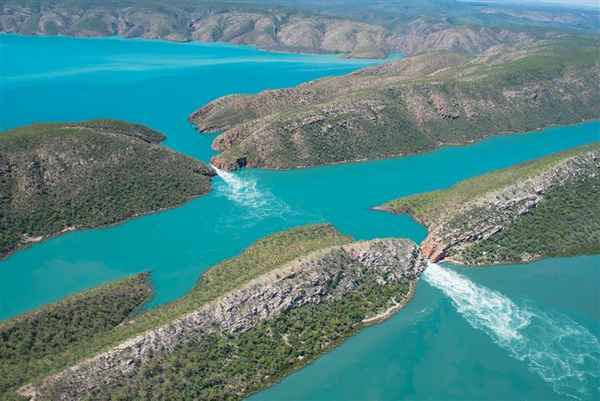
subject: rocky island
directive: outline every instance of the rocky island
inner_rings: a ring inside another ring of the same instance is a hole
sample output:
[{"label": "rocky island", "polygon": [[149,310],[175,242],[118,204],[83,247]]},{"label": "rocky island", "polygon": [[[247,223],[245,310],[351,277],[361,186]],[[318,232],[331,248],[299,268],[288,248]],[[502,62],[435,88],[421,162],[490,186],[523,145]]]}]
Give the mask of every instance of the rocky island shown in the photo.
[{"label": "rocky island", "polygon": [[217,167],[231,170],[246,166],[280,169],[390,157],[424,151],[447,145],[463,144],[501,133],[533,130],[556,124],[567,124],[600,117],[600,61],[596,40],[566,37],[561,39],[541,40],[518,46],[502,45],[493,47],[476,56],[452,52],[436,52],[419,55],[340,77],[322,79],[289,89],[263,91],[256,95],[232,95],[217,99],[191,115],[190,120],[202,131],[222,131],[213,143],[213,148],[221,152],[212,161]]},{"label": "rocky island", "polygon": [[380,208],[395,213],[409,213],[428,228],[429,234],[421,246],[424,255],[435,261],[444,259],[468,265],[525,262],[548,256],[560,256],[600,252],[600,143],[592,144],[461,182],[448,189],[402,198],[391,202]]},{"label": "rocky island", "polygon": [[425,268],[426,262],[415,243],[400,239],[382,239],[354,242],[326,224],[297,228],[268,237],[254,244],[240,255],[208,270],[189,294],[178,301],[144,313],[108,332],[101,332],[83,346],[78,344],[52,356],[52,363],[42,358],[33,364],[39,368],[28,376],[29,384],[18,389],[19,396],[33,400],[125,400],[174,398],[184,400],[240,399],[273,383],[334,347],[362,327],[387,317],[406,303],[411,297],[415,281]]},{"label": "rocky island", "polygon": [[209,191],[212,170],[200,162],[160,146],[165,136],[144,126],[111,120],[95,120],[80,123],[40,124],[15,129],[0,133],[0,256],[5,256],[17,249],[67,231],[79,228],[114,224],[131,217],[175,206]]}]

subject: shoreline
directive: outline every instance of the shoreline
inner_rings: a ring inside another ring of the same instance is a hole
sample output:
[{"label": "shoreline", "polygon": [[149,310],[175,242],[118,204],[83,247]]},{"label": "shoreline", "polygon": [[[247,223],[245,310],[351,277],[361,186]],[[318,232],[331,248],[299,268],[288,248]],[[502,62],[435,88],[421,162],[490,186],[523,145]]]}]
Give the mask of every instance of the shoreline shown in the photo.
[{"label": "shoreline", "polygon": [[[391,160],[427,154],[446,149],[469,146],[497,138],[534,134],[550,129],[565,127],[573,127],[584,124],[596,122],[600,123],[600,116],[591,118],[585,118],[571,122],[562,124],[558,123],[550,124],[543,127],[536,128],[526,131],[520,130],[506,131],[485,135],[481,139],[466,141],[462,143],[448,143],[414,152],[408,153],[396,153],[373,158],[360,158],[329,162],[311,165],[300,165],[287,167],[265,166],[254,166],[250,165],[246,167],[235,169],[224,169],[229,172],[250,169],[281,172],[299,170],[349,164],[358,164]],[[199,130],[198,126],[192,122],[189,122],[200,135],[221,135],[224,131],[215,129],[210,131]],[[213,159],[223,154],[223,152],[211,156],[211,164]],[[234,94],[223,96],[223,97],[230,96]]]},{"label": "shoreline", "polygon": [[384,321],[390,318],[397,312],[402,309],[414,298],[416,291],[416,286],[418,279],[410,281],[408,293],[406,295],[401,301],[393,305],[384,311],[376,315],[362,320],[361,323],[367,326],[379,323]]},{"label": "shoreline", "polygon": [[126,223],[130,220],[164,212],[183,206],[192,201],[208,194],[212,191],[212,182],[211,187],[207,192],[200,194],[191,196],[179,204],[145,212],[133,214],[115,222],[103,224],[84,226],[71,226],[63,228],[61,231],[40,236],[34,237],[35,241],[25,241],[8,250],[5,252],[0,253],[0,269],[3,262],[18,252],[27,250],[31,247],[59,237],[69,233],[88,230],[113,228]]},{"label": "shoreline", "polygon": [[385,62],[397,60],[394,56],[402,52],[399,50],[390,51],[383,57],[368,57],[352,56],[352,53],[336,52],[318,49],[295,48],[281,47],[262,47],[257,44],[244,44],[222,41],[203,41],[190,38],[184,39],[173,39],[157,37],[156,38],[139,36],[107,35],[67,34],[49,34],[37,33],[25,34],[9,31],[1,31],[0,35],[34,38],[67,38],[97,40],[105,39],[110,40],[150,42],[179,45],[225,46],[234,48],[247,49],[278,54],[313,57],[314,56],[326,56],[335,58],[342,61],[367,62],[371,60],[374,62]]}]

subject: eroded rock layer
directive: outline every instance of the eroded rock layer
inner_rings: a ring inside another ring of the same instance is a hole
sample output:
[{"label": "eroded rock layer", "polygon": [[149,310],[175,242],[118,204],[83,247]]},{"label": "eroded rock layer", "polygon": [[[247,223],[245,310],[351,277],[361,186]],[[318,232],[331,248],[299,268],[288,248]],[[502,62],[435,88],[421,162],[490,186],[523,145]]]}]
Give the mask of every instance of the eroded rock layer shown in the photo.
[{"label": "eroded rock layer", "polygon": [[465,264],[482,264],[516,262],[524,262],[547,256],[600,251],[600,201],[600,146],[595,144],[462,182],[449,189],[400,199],[389,203],[383,207],[396,213],[409,212],[428,227],[429,233],[421,247],[425,256],[435,261],[446,258]]},{"label": "eroded rock layer", "polygon": [[[24,387],[19,392],[33,400],[78,400],[98,389],[120,384],[128,378],[134,376],[147,360],[171,353],[182,343],[215,334],[234,336],[252,329],[262,322],[273,319],[288,311],[333,300],[340,299],[351,294],[367,282],[381,287],[397,283],[410,283],[417,279],[427,265],[416,244],[406,240],[387,239],[354,243],[326,248],[312,253],[269,272],[199,309],[158,328],[133,338],[106,352],[46,379],[41,383]],[[383,310],[370,310],[363,318],[367,319],[376,315]]]},{"label": "eroded rock layer", "polygon": [[220,153],[212,161],[218,168],[233,169],[242,167],[289,168],[398,156],[427,150],[446,145],[468,143],[498,133],[538,129],[554,124],[572,123],[600,116],[600,61],[595,41],[566,40],[533,42],[525,47],[502,46],[490,48],[477,57],[447,52],[414,56],[397,62],[363,70],[346,76],[319,80],[288,89],[266,91],[253,96],[236,95],[219,98],[200,109],[189,118],[202,131],[222,131],[212,144]]}]

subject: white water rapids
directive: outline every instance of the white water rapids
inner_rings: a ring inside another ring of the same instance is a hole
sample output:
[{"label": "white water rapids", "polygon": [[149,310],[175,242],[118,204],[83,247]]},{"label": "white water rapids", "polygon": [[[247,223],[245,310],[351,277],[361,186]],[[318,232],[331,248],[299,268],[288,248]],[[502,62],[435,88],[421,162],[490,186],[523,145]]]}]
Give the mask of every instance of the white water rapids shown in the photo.
[{"label": "white water rapids", "polygon": [[270,216],[282,216],[290,213],[290,209],[287,204],[278,199],[271,193],[267,190],[259,188],[256,179],[250,178],[241,178],[234,174],[217,168],[211,165],[211,166],[222,180],[217,186],[217,192],[232,201],[243,207],[247,212],[245,219],[250,224],[255,221],[263,219]]},{"label": "white water rapids", "polygon": [[[600,365],[600,344],[596,337],[585,328],[568,317],[560,314],[548,313],[528,305],[518,305],[502,294],[498,292],[476,284],[464,276],[431,262],[423,274],[424,281],[437,288],[450,298],[453,305],[472,327],[486,333],[497,345],[506,350],[511,357],[526,363],[529,369],[551,385],[555,392],[574,399],[587,400],[599,391]],[[243,207],[248,213],[244,218],[251,224],[270,216],[282,216],[291,214],[290,208],[268,191],[260,188],[256,179],[243,177],[213,167],[222,180],[217,187],[217,192]],[[238,219],[231,224],[241,224]]]},{"label": "white water rapids", "polygon": [[451,299],[453,305],[471,326],[486,333],[495,343],[507,351],[511,357],[526,363],[529,368],[552,386],[555,392],[575,399],[589,399],[600,390],[597,388],[600,375],[600,344],[594,335],[585,328],[566,316],[547,313],[531,306],[519,306],[505,296],[498,292],[476,284],[453,270],[431,263],[423,274],[425,281],[440,290]]}]

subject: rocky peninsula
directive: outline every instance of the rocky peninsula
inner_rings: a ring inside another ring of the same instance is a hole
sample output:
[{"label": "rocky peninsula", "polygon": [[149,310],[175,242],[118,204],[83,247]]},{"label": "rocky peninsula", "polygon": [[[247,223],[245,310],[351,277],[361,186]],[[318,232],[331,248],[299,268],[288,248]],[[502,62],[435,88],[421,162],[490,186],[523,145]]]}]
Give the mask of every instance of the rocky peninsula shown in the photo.
[{"label": "rocky peninsula", "polygon": [[0,133],[0,256],[5,256],[15,250],[55,235],[76,229],[117,223],[128,218],[176,206],[190,199],[208,192],[213,171],[202,163],[158,145],[166,136],[144,126],[111,120],[95,120],[79,123],[37,124]]},{"label": "rocky peninsula", "polygon": [[[240,399],[273,383],[335,346],[365,325],[386,317],[409,300],[415,283],[427,264],[417,245],[408,240],[388,239],[354,242],[338,233],[328,225],[302,227],[274,235],[252,246],[241,255],[209,270],[189,296],[175,303],[143,315],[117,331],[130,333],[102,352],[79,361],[70,367],[21,388],[18,393],[32,400],[61,400],[160,399],[161,395],[175,395],[180,399]],[[148,379],[150,371],[159,376],[161,380]],[[271,259],[274,251],[279,255]]]},{"label": "rocky peninsula", "polygon": [[201,131],[222,131],[213,143],[213,148],[222,152],[213,158],[213,164],[220,168],[232,170],[245,166],[280,169],[390,157],[425,151],[446,145],[465,144],[496,134],[539,129],[555,124],[567,124],[600,117],[600,59],[597,52],[598,42],[593,40],[564,38],[559,40],[543,40],[516,47],[504,45],[493,47],[476,56],[450,52],[427,53],[340,77],[322,79],[288,89],[264,91],[256,95],[232,95],[217,99],[191,115],[190,120]]},{"label": "rocky peninsula", "polygon": [[600,250],[600,148],[600,142],[589,145],[461,182],[448,189],[402,198],[391,202],[380,208],[396,213],[409,213],[428,228],[429,234],[421,246],[424,255],[435,261],[444,259],[468,265],[486,265],[500,263],[526,262],[548,256],[560,256],[587,253],[596,253]]}]

